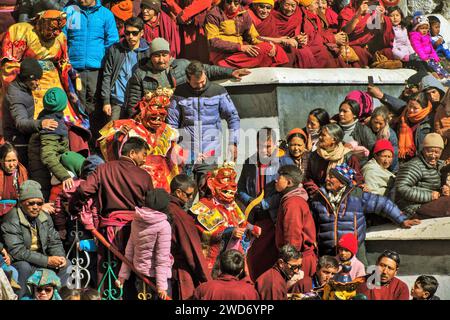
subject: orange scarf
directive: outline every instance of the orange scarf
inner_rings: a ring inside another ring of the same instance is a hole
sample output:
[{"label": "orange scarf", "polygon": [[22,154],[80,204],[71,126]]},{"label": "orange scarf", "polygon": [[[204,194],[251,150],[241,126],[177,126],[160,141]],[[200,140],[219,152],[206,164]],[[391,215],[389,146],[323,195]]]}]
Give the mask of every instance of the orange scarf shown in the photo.
[{"label": "orange scarf", "polygon": [[410,115],[407,114],[408,110],[407,106],[402,113],[400,118],[399,139],[399,158],[404,160],[407,156],[412,157],[416,154],[416,147],[414,142],[413,131],[408,124],[408,122],[416,124],[426,118],[432,110],[432,105],[430,101],[426,107],[416,114]]}]

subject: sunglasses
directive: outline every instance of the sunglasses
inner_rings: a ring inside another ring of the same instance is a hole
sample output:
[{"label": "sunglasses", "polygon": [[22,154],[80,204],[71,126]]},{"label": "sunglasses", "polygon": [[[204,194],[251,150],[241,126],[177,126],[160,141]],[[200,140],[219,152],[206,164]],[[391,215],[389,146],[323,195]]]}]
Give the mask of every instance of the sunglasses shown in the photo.
[{"label": "sunglasses", "polygon": [[289,263],[286,263],[292,271],[296,271],[297,269],[297,271],[301,269],[302,268],[302,264],[297,265],[293,265]]},{"label": "sunglasses", "polygon": [[259,7],[257,8],[270,10],[272,9],[272,6],[268,4],[258,4],[257,6]]},{"label": "sunglasses", "polygon": [[225,0],[225,3],[228,4],[234,3],[235,5],[239,5],[241,2],[241,0]]},{"label": "sunglasses", "polygon": [[29,206],[33,206],[35,205],[42,206],[44,203],[42,201],[30,201],[26,203],[28,207]]},{"label": "sunglasses", "polygon": [[140,31],[129,31],[125,30],[124,33],[126,36],[132,35],[134,36],[138,36],[138,33],[139,35]]},{"label": "sunglasses", "polygon": [[35,287],[35,291],[39,293],[43,291],[45,291],[45,293],[51,293],[53,291],[53,287],[49,286],[44,286],[46,287]]}]

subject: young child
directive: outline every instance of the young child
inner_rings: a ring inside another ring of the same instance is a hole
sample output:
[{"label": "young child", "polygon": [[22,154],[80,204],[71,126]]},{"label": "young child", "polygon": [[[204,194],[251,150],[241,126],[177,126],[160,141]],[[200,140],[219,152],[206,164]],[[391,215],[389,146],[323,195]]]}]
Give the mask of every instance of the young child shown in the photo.
[{"label": "young child", "polygon": [[450,75],[439,63],[440,60],[433,46],[429,32],[430,26],[429,21],[427,17],[423,15],[416,15],[413,19],[413,29],[410,33],[410,38],[411,44],[413,48],[416,52],[422,61],[425,61],[432,70],[437,73],[439,77],[446,78],[450,78]]},{"label": "young child", "polygon": [[395,36],[393,46],[393,52],[394,58],[402,61],[407,62],[411,60],[418,59],[418,57],[411,45],[408,35],[408,31],[406,27],[405,18],[403,13],[401,9],[397,6],[387,7],[387,13],[392,23]]},{"label": "young child", "polygon": [[420,275],[416,280],[414,286],[411,290],[411,295],[413,298],[413,300],[439,300],[441,299],[437,296],[435,294],[439,285],[438,281],[435,277],[426,275]]},{"label": "young child", "polygon": [[352,280],[356,279],[357,277],[366,276],[365,268],[362,262],[356,258],[356,254],[358,249],[358,243],[357,239],[353,233],[347,233],[340,238],[338,244],[338,254],[336,257],[339,262],[340,262],[341,266],[340,273],[343,266],[351,266],[351,271],[350,269],[349,274]]},{"label": "young child", "polygon": [[429,16],[430,30],[431,38],[433,46],[439,56],[443,56],[444,57],[448,60],[450,61],[450,49],[448,45],[445,41],[443,37],[440,33],[440,26],[441,24],[439,19],[435,16]]},{"label": "young child", "polygon": [[[145,207],[141,208],[137,207],[133,221],[131,225],[131,233],[126,247],[125,254],[126,258],[131,261],[136,269],[144,275],[152,278],[156,278],[156,286],[158,290],[158,298],[165,300],[169,293],[169,289],[168,282],[171,277],[171,270],[173,262],[173,258],[170,252],[171,246],[171,232],[170,217],[165,212],[169,203],[169,194],[163,189],[148,190],[145,200]],[[123,285],[124,281],[129,278],[131,270],[129,266],[123,263],[119,273],[119,278],[116,283],[119,286]]]}]

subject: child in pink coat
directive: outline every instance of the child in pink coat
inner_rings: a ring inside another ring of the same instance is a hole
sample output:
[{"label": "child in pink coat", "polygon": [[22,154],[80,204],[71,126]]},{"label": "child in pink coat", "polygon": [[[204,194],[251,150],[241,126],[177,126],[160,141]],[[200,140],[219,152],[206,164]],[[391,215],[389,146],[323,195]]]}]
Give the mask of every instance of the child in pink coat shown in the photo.
[{"label": "child in pink coat", "polygon": [[435,71],[440,77],[445,78],[450,78],[450,75],[439,63],[440,60],[433,46],[431,37],[429,33],[430,27],[429,21],[427,17],[422,15],[416,15],[413,20],[413,29],[410,33],[410,38],[411,44],[413,48],[421,59],[427,63],[429,67]]},{"label": "child in pink coat", "polygon": [[350,269],[349,274],[352,280],[362,276],[366,275],[365,268],[362,262],[356,258],[356,254],[358,249],[358,241],[354,234],[350,233],[347,233],[340,238],[338,244],[338,254],[336,257],[341,264],[340,273],[342,270],[342,265],[351,266],[351,271]]},{"label": "child in pink coat", "polygon": [[[158,298],[165,300],[169,292],[169,280],[172,276],[171,271],[173,260],[171,253],[171,232],[170,217],[165,212],[169,203],[169,194],[163,189],[148,190],[145,200],[145,207],[140,208],[136,207],[135,215],[131,225],[131,233],[126,247],[125,254],[126,258],[130,260],[138,271],[144,275],[151,278],[156,278],[156,285],[158,292]],[[131,270],[129,266],[122,262],[117,285],[121,286],[129,278]]]}]

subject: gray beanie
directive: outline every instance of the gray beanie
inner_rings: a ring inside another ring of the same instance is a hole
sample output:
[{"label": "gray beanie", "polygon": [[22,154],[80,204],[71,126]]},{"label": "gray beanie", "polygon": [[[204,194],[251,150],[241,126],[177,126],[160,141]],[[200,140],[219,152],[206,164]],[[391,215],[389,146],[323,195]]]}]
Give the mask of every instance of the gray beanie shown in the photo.
[{"label": "gray beanie", "polygon": [[41,185],[37,182],[33,180],[26,180],[20,185],[19,192],[19,200],[20,202],[28,199],[35,198],[39,198],[44,199],[43,195],[41,191]]},{"label": "gray beanie", "polygon": [[170,46],[168,41],[163,38],[154,38],[150,44],[150,55],[161,51],[165,51],[170,52]]}]

